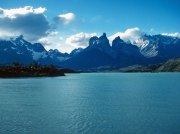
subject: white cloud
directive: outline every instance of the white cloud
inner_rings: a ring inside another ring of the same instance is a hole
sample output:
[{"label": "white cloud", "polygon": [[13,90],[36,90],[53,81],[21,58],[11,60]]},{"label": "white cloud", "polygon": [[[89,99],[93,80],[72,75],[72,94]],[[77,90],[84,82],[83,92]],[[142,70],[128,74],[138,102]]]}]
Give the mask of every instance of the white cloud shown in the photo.
[{"label": "white cloud", "polygon": [[46,50],[54,49],[58,49],[59,51],[64,53],[67,52],[69,53],[74,49],[76,48],[72,46],[65,43],[65,39],[64,37],[60,37],[56,36],[55,37],[49,36],[45,37],[44,37],[38,40],[39,43],[42,43]]},{"label": "white cloud", "polygon": [[127,41],[125,42],[129,41],[133,42],[138,39],[144,34],[139,28],[135,27],[136,28],[132,28],[128,29],[124,32],[118,32],[113,35],[112,35],[109,37],[108,37],[110,41],[111,44],[112,42],[115,38],[119,36],[122,40]]},{"label": "white cloud", "polygon": [[10,9],[4,9],[0,8],[1,13],[0,17],[3,18],[7,17],[12,19],[17,17],[19,15],[25,15],[30,13],[37,14],[42,14],[43,13],[48,9],[40,7],[38,8],[34,8],[31,6],[25,6],[25,7]]},{"label": "white cloud", "polygon": [[1,38],[9,36],[10,37],[12,36],[23,35],[25,38],[26,39],[30,41],[35,41],[39,39],[48,35],[51,28],[49,23],[45,15],[43,14],[46,10],[46,8],[38,7],[39,8],[34,8],[30,6],[26,6],[24,7],[17,8],[11,9],[6,9],[0,8],[0,33]]},{"label": "white cloud", "polygon": [[43,13],[48,9],[41,7],[34,9],[34,13],[39,14]]},{"label": "white cloud", "polygon": [[59,22],[60,21],[64,23],[64,24],[68,24],[74,20],[75,18],[75,14],[73,13],[65,13],[67,14],[62,14],[58,15]]},{"label": "white cloud", "polygon": [[54,42],[58,42],[57,38],[60,38],[56,35],[58,35],[58,32],[56,31],[51,31],[53,32],[49,32],[47,36],[43,37],[38,39],[37,42],[41,43],[45,46],[52,46],[56,43]]},{"label": "white cloud", "polygon": [[176,32],[177,33],[163,33],[162,35],[174,37],[176,37],[180,38],[180,33]]},{"label": "white cloud", "polygon": [[21,34],[19,34],[13,32],[9,32],[4,30],[0,30],[0,39],[9,39],[11,37],[16,37],[20,35]]},{"label": "white cloud", "polygon": [[89,39],[94,36],[96,36],[96,33],[84,33],[82,32],[71,36],[67,38],[66,39],[66,44],[70,45],[74,47],[80,47],[84,48],[88,46]]}]

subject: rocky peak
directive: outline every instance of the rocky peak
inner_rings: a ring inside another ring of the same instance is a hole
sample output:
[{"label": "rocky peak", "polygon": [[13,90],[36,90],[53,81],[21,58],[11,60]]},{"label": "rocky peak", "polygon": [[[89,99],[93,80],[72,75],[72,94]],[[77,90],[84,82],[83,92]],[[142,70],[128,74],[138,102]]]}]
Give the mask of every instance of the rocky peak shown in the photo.
[{"label": "rocky peak", "polygon": [[15,38],[13,37],[9,39],[16,44],[23,45],[25,42],[23,35],[21,35]]},{"label": "rocky peak", "polygon": [[47,52],[51,55],[59,55],[57,56],[62,55],[64,54],[62,53],[57,49],[51,49]]},{"label": "rocky peak", "polygon": [[70,54],[72,56],[74,56],[78,54],[83,51],[83,48],[79,48],[72,50]]},{"label": "rocky peak", "polygon": [[21,35],[17,37],[16,40],[23,40],[24,39],[23,35]]},{"label": "rocky peak", "polygon": [[101,37],[107,38],[106,33],[103,33],[103,35]]},{"label": "rocky peak", "polygon": [[89,42],[89,46],[96,45],[98,42],[99,38],[96,36],[94,36],[90,38]]},{"label": "rocky peak", "polygon": [[122,47],[125,43],[126,46],[126,44],[119,36],[115,38],[112,43],[112,48],[115,49]]},{"label": "rocky peak", "polygon": [[99,39],[100,41],[105,40],[107,41],[108,39],[105,32],[104,34],[103,32],[103,35],[99,37]]},{"label": "rocky peak", "polygon": [[124,44],[125,43],[119,36],[117,37],[113,40],[112,44]]},{"label": "rocky peak", "polygon": [[103,33],[103,35],[99,37],[99,39],[98,43],[100,46],[109,47],[110,47],[109,41],[106,35],[106,33]]},{"label": "rocky peak", "polygon": [[42,44],[38,43],[34,43],[33,46],[33,50],[39,52],[41,52],[46,51]]},{"label": "rocky peak", "polygon": [[110,46],[109,41],[106,35],[106,33],[102,33],[104,34],[98,38],[97,36],[91,37],[89,41],[89,46],[99,45],[97,46],[102,45],[100,46],[104,45],[102,46],[106,45],[105,46],[107,45]]}]

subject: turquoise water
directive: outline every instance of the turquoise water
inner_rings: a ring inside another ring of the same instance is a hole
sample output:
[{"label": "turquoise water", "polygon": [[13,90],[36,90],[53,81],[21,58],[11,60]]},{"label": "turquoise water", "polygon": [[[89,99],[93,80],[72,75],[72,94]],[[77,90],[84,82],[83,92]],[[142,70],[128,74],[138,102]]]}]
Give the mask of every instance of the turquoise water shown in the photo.
[{"label": "turquoise water", "polygon": [[79,133],[88,134],[158,134],[180,134],[180,73],[137,73],[133,74],[123,73],[94,73],[90,74],[70,74],[64,77],[44,78],[8,79],[0,79],[0,134],[81,134]]}]

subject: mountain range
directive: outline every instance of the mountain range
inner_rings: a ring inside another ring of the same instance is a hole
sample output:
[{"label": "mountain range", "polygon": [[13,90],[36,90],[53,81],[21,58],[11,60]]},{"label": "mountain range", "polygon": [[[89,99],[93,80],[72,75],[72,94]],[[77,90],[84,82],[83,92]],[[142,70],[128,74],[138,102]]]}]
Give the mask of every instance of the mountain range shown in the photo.
[{"label": "mountain range", "polygon": [[110,45],[109,40],[104,32],[103,35],[99,37],[95,36],[89,39],[89,44],[86,48],[82,49],[83,48],[74,49],[70,54],[66,53],[60,53],[57,49],[53,50],[51,49],[47,51],[41,43],[35,43],[33,44],[25,40],[22,35],[16,38],[6,39],[8,40],[0,39],[0,65],[9,65],[13,63],[17,62],[24,65],[28,65],[36,62],[41,65],[45,65],[52,64],[58,67],[70,68],[77,70],[84,70],[100,68],[113,67],[111,68],[117,67],[122,68],[120,67],[125,67],[135,65],[145,65],[159,63],[164,62],[170,59],[176,58],[180,58],[180,39],[176,37],[167,36],[163,35],[150,35],[144,34],[138,39],[133,42],[123,40],[119,37],[117,37],[112,41],[112,45]]}]

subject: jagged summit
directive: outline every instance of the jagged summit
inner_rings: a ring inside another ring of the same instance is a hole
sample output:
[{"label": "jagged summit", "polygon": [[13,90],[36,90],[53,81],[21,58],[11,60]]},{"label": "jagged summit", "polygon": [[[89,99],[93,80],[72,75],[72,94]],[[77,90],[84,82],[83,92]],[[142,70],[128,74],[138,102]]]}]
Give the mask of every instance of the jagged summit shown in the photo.
[{"label": "jagged summit", "polygon": [[112,48],[115,48],[119,46],[120,45],[122,45],[126,44],[119,36],[115,38],[112,43]]},{"label": "jagged summit", "polygon": [[24,36],[22,35],[20,35],[16,37],[16,40],[20,40],[24,39]]},{"label": "jagged summit", "polygon": [[99,38],[96,36],[94,36],[90,38],[89,42],[89,46],[97,45]]},{"label": "jagged summit", "polygon": [[103,33],[102,36],[98,37],[101,39],[107,39],[106,33]]},{"label": "jagged summit", "polygon": [[97,45],[101,44],[101,45],[105,44],[109,44],[109,41],[106,35],[106,33],[103,33],[102,36],[99,37],[99,38],[96,36],[91,37],[89,41],[89,46]]},{"label": "jagged summit", "polygon": [[62,53],[57,49],[51,49],[50,48],[49,53]]},{"label": "jagged summit", "polygon": [[78,55],[80,53],[85,49],[82,48],[79,48],[72,50],[70,54],[72,56]]},{"label": "jagged summit", "polygon": [[103,33],[103,35],[99,37],[99,41],[100,43],[104,43],[109,44],[109,41],[106,35],[106,33]]}]

